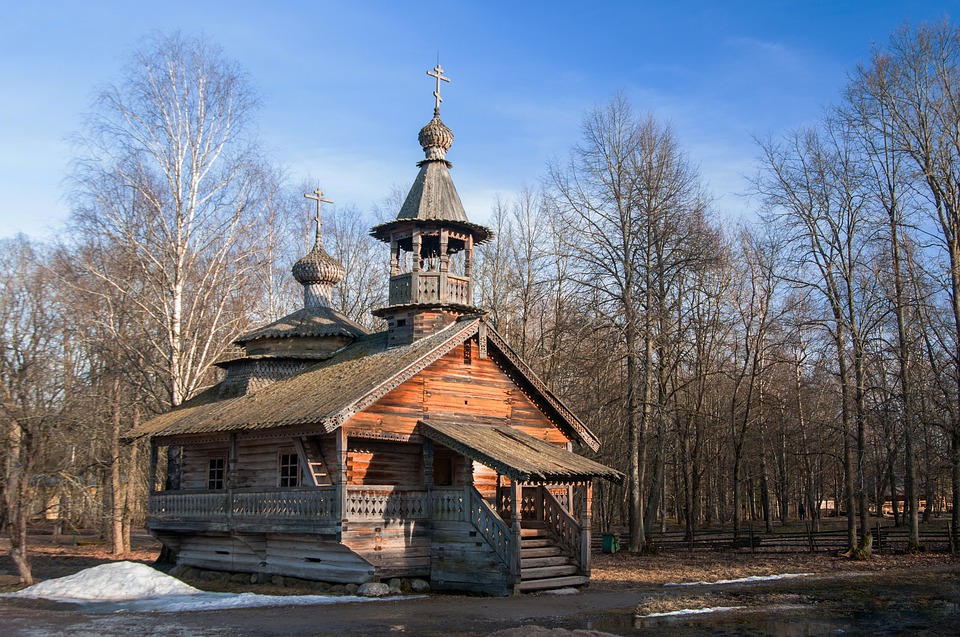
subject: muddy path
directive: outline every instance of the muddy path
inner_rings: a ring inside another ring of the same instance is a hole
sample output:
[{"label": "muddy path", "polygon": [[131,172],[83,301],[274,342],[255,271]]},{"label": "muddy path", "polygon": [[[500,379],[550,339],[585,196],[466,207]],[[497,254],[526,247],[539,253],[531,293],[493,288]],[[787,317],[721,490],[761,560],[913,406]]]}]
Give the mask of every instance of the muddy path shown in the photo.
[{"label": "muddy path", "polygon": [[[492,598],[434,595],[423,599],[310,607],[289,607],[171,614],[159,613],[87,614],[68,604],[0,600],[0,634],[10,637],[164,635],[191,637],[221,636],[422,635],[486,635],[503,629],[533,625],[552,628],[587,629],[620,635],[862,635],[960,635],[960,565],[950,564],[921,568],[822,574],[789,580],[689,587],[653,585],[589,590],[576,595],[543,595],[502,598]],[[636,614],[705,607],[736,607],[740,609],[702,615],[641,618]]]}]

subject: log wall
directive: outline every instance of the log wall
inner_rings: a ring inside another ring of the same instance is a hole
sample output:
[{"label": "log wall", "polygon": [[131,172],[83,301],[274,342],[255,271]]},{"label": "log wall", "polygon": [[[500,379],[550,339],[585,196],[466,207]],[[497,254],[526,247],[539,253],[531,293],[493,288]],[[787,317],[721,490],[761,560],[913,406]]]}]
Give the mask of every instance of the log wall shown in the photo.
[{"label": "log wall", "polygon": [[500,419],[509,421],[511,425],[529,434],[552,443],[562,445],[570,441],[540,410],[502,368],[507,363],[491,350],[487,359],[480,359],[475,336],[473,342],[468,344],[469,356],[465,351],[465,345],[458,346],[415,376],[394,389],[366,409],[350,418],[345,425],[348,435],[402,440],[409,439],[414,433],[417,421],[426,418],[466,420]]},{"label": "log wall", "polygon": [[265,534],[215,534],[175,536],[158,534],[158,538],[166,544],[179,547],[178,563],[199,568],[239,572],[264,573],[342,583],[362,583],[373,580],[374,567],[344,546],[333,540],[320,540],[308,535]]},{"label": "log wall", "polygon": [[509,595],[511,591],[509,568],[503,563],[483,539],[479,537],[471,523],[463,521],[433,521],[433,541],[431,551],[430,581],[432,590],[443,591],[466,591],[494,595]]},{"label": "log wall", "polygon": [[[277,488],[279,479],[278,464],[280,453],[297,453],[292,436],[288,438],[239,438],[237,442],[237,458],[233,487],[238,488]],[[181,482],[181,488],[189,490],[208,489],[208,460],[217,456],[228,460],[229,444],[226,440],[222,442],[184,443]],[[313,438],[320,450],[327,467],[331,469],[336,466],[335,442],[332,435]],[[303,485],[310,484],[309,479],[304,476]],[[334,483],[336,478],[335,472],[331,471],[331,478]]]}]

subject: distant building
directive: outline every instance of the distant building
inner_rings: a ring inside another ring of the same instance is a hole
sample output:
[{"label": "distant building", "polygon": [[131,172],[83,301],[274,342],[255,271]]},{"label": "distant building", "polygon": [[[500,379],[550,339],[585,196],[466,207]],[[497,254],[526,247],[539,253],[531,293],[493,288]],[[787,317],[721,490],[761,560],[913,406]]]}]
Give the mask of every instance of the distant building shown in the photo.
[{"label": "distant building", "polygon": [[304,289],[304,308],[238,339],[245,355],[224,363],[226,379],[181,406],[142,425],[135,434],[151,439],[151,484],[156,484],[156,459],[165,446],[182,448],[180,466],[172,465],[167,483],[178,487],[149,495],[148,529],[186,565],[211,569],[278,574],[327,581],[361,583],[379,578],[418,576],[428,578],[434,590],[463,590],[500,594],[586,584],[590,571],[590,512],[593,478],[622,479],[621,473],[571,452],[573,445],[599,449],[599,440],[523,363],[474,306],[473,249],[492,237],[489,229],[469,222],[450,175],[446,154],[454,138],[439,116],[439,65],[437,109],[418,136],[426,157],[396,219],[373,228],[371,234],[390,246],[389,303],[375,312],[387,321],[388,330],[373,335],[330,307],[330,289],[344,278],[343,266],[324,251],[320,235],[320,191],[308,196],[317,200],[317,240],[312,250],[291,269]]}]

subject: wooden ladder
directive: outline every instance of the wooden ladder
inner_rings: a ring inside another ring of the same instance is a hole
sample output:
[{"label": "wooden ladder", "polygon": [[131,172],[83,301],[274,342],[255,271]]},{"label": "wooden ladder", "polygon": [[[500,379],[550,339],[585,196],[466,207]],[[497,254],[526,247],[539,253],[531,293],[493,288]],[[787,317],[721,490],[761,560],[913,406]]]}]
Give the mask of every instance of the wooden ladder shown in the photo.
[{"label": "wooden ladder", "polygon": [[321,451],[319,447],[312,438],[295,438],[294,442],[305,474],[311,482],[313,486],[324,486],[332,484],[332,482]]}]

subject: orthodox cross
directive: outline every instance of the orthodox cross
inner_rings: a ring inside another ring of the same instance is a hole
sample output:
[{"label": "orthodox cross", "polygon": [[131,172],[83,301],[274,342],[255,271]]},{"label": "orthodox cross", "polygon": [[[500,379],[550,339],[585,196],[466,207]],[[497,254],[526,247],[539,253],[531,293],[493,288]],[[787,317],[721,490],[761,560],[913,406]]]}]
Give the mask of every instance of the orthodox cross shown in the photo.
[{"label": "orthodox cross", "polygon": [[443,75],[443,71],[439,63],[432,71],[425,72],[430,76],[436,78],[436,91],[432,94],[436,97],[435,111],[439,113],[440,104],[442,101],[440,94],[441,81],[450,83],[451,79]]},{"label": "orthodox cross", "polygon": [[323,202],[332,204],[333,201],[325,198],[322,190],[318,187],[312,194],[308,193],[304,193],[304,197],[310,199],[315,200],[317,203],[315,220],[316,222],[316,242],[319,244],[321,240],[321,230],[322,222],[320,214],[321,209],[321,205]]}]

